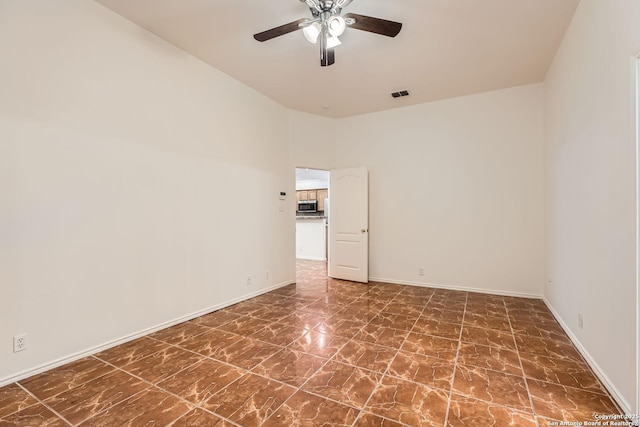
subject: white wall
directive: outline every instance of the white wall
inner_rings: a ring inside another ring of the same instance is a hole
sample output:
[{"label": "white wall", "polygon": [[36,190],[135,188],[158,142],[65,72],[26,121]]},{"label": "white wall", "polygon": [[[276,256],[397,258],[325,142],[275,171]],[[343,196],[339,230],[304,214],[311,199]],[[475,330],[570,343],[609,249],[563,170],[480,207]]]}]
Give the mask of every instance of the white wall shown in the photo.
[{"label": "white wall", "polygon": [[[370,176],[370,277],[376,280],[468,288],[508,294],[541,295],[544,277],[543,164],[543,85],[537,84],[343,119],[336,123],[336,167],[367,166]],[[425,276],[418,276],[419,267],[425,268]]]},{"label": "white wall", "polygon": [[[636,318],[635,187],[634,86],[633,56],[640,53],[640,3],[636,0],[582,0],[545,80],[547,224],[548,279],[553,282],[545,288],[545,297],[599,370],[629,412],[639,410],[636,382],[639,375],[635,366]],[[584,330],[577,326],[578,312],[584,316]]]},{"label": "white wall", "polygon": [[[295,280],[293,204],[280,213],[279,191],[294,193],[293,171],[289,171],[288,110],[89,0],[3,0],[0,4],[0,320],[0,384],[31,370],[168,322]],[[12,335],[28,333],[28,351],[12,354]],[[248,198],[261,212],[245,207]],[[252,286],[245,286],[247,275],[253,276]],[[271,280],[263,280],[268,269]]]},{"label": "white wall", "polygon": [[329,170],[334,168],[335,162],[335,142],[337,138],[335,132],[336,120],[295,111],[289,111],[289,120],[290,162],[293,174],[296,167]]}]

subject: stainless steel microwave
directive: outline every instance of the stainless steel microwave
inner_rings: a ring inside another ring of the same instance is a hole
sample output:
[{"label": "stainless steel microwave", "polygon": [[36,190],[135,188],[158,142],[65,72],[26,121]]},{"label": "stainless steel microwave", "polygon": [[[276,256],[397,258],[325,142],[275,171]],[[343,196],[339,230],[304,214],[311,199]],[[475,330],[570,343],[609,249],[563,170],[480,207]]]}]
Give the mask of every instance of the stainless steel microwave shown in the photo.
[{"label": "stainless steel microwave", "polygon": [[297,211],[300,212],[310,212],[314,213],[317,212],[317,202],[318,201],[315,200],[311,201],[299,201],[298,204]]}]

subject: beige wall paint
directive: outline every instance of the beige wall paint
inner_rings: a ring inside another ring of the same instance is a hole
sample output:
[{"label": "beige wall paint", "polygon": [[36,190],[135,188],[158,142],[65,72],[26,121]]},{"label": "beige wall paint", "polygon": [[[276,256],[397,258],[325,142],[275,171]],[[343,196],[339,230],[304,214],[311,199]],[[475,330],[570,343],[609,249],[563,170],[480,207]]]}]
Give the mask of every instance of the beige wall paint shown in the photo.
[{"label": "beige wall paint", "polygon": [[327,170],[333,169],[335,165],[335,143],[338,138],[335,132],[335,128],[338,121],[336,120],[301,112],[289,110],[289,130],[290,152],[291,164],[293,168],[298,167]]},{"label": "beige wall paint", "polygon": [[[545,80],[547,240],[547,269],[551,285],[545,287],[545,297],[590,358],[628,412],[639,412],[636,382],[639,374],[636,370],[636,276],[636,232],[634,106],[634,84],[633,57],[640,52],[640,4],[635,0],[582,0]],[[580,312],[584,319],[584,329],[579,329],[577,320]]]},{"label": "beige wall paint", "polygon": [[[240,298],[295,280],[293,208],[277,199],[280,191],[295,192],[288,168],[288,110],[93,2],[81,0],[4,0],[0,5],[0,290],[0,382],[12,379],[24,372]],[[27,332],[29,350],[13,354],[11,336]],[[249,274],[253,285],[244,285]]]},{"label": "beige wall paint", "polygon": [[[370,177],[370,275],[372,279],[403,283],[458,287],[501,293],[541,295],[544,276],[543,259],[543,137],[542,84],[536,84],[344,119],[336,123],[336,167],[367,166]],[[417,274],[420,267],[425,269],[424,277]]]}]

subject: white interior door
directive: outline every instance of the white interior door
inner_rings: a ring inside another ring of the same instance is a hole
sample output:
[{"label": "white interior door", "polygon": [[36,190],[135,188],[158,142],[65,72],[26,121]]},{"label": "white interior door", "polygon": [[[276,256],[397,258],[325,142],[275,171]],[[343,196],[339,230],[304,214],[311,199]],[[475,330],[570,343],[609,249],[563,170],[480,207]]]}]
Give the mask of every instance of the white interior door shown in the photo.
[{"label": "white interior door", "polygon": [[333,278],[368,283],[368,170],[364,167],[332,170],[330,176],[329,237],[329,256],[328,275]]}]

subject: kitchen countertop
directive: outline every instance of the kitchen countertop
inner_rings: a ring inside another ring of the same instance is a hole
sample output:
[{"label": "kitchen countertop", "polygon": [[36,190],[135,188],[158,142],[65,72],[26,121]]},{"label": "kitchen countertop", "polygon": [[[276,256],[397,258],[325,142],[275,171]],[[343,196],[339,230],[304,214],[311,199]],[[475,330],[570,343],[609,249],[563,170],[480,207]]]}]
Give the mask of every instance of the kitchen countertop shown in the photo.
[{"label": "kitchen countertop", "polygon": [[327,217],[323,216],[319,216],[315,215],[314,216],[308,215],[297,215],[296,218],[296,220],[313,220],[317,219],[319,220],[323,220]]}]

